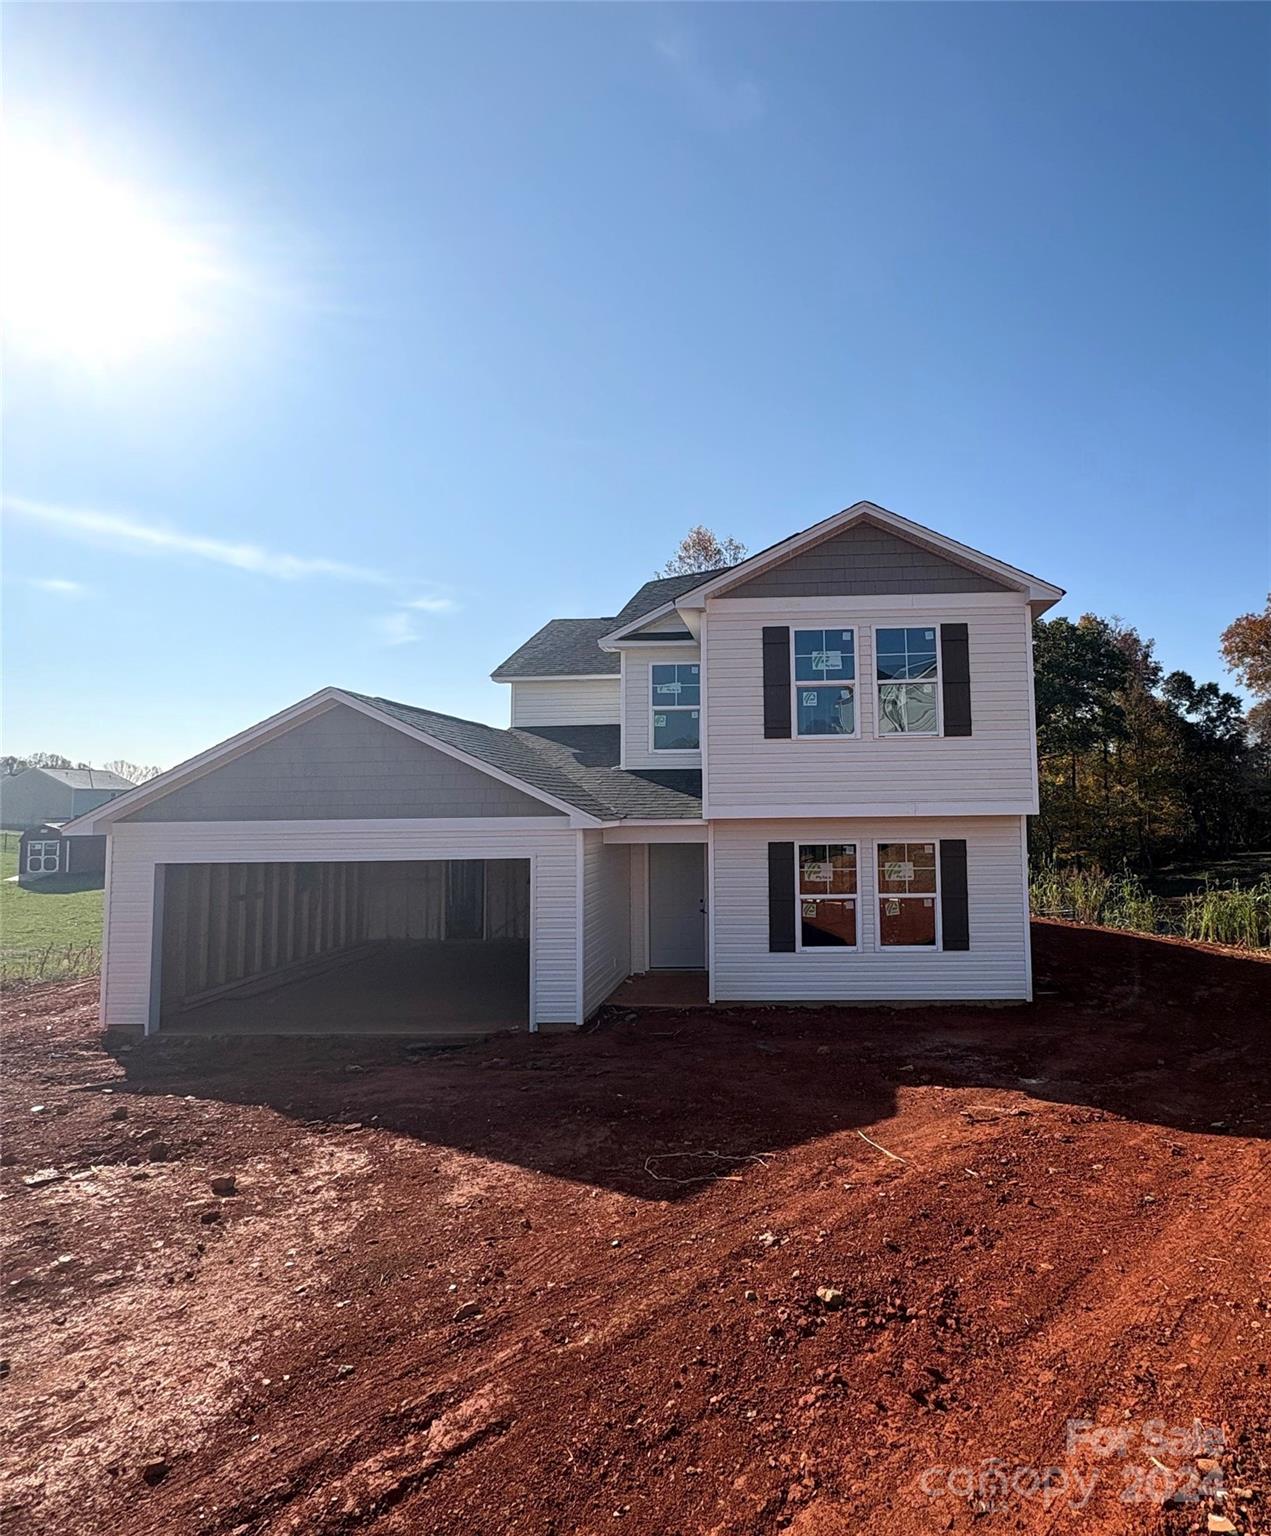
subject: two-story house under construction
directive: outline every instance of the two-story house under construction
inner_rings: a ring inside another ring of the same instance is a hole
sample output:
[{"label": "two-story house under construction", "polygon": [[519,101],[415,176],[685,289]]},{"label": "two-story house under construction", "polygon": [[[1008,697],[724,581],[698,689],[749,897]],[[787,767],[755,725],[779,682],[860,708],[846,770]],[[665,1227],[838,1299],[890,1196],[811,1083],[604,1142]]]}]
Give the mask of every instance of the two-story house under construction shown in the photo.
[{"label": "two-story house under construction", "polygon": [[704,995],[717,1002],[1024,1000],[1031,996],[1025,818],[1038,809],[1030,624],[1062,596],[1061,589],[872,504],[862,502],[727,569],[648,582],[612,617],[551,620],[492,673],[511,688],[511,725],[506,730],[331,686],[81,818],[68,830],[109,837],[103,1022],[145,1034],[169,1028],[448,1030],[581,1024],[634,972],[700,972]]}]

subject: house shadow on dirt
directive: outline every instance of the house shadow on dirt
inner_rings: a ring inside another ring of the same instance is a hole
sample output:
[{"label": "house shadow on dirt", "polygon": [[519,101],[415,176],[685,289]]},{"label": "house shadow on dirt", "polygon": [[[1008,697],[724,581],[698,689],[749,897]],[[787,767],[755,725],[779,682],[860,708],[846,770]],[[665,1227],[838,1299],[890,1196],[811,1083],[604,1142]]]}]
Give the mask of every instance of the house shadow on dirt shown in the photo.
[{"label": "house shadow on dirt", "polygon": [[[1038,1001],[1027,1007],[696,1009],[611,1016],[584,1033],[504,1036],[460,1048],[415,1051],[401,1040],[297,1039],[157,1040],[120,1054],[130,1090],[273,1108],[297,1121],[362,1126],[647,1199],[672,1200],[694,1194],[756,1153],[774,1152],[846,1130],[877,1128],[896,1112],[901,1095],[923,1087],[1005,1092],[1029,1100],[1075,1105],[1181,1131],[1271,1137],[1271,961],[1123,933],[1041,921],[1033,926]],[[958,1108],[932,1103],[956,1127]],[[870,1133],[886,1142],[886,1125]]]}]

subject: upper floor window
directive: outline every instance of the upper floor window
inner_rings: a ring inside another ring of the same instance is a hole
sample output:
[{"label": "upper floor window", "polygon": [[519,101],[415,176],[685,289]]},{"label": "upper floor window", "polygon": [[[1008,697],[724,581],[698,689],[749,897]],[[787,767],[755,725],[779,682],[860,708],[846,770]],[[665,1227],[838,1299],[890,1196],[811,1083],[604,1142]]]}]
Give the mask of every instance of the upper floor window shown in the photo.
[{"label": "upper floor window", "polygon": [[935,947],[937,943],[937,886],[936,848],[933,842],[878,843],[879,943],[889,947]]},{"label": "upper floor window", "polygon": [[856,731],[856,679],[855,634],[852,629],[816,629],[794,631],[794,716],[798,736],[854,735]]},{"label": "upper floor window", "polygon": [[880,735],[899,733],[935,735],[939,733],[937,702],[939,680],[937,634],[935,626],[876,628],[875,633],[875,665],[878,693],[878,730]]},{"label": "upper floor window", "polygon": [[651,665],[652,725],[651,739],[654,751],[697,751],[700,747],[700,664],[656,664]]},{"label": "upper floor window", "polygon": [[797,845],[798,948],[855,948],[857,944],[857,851],[855,844],[834,845]]}]

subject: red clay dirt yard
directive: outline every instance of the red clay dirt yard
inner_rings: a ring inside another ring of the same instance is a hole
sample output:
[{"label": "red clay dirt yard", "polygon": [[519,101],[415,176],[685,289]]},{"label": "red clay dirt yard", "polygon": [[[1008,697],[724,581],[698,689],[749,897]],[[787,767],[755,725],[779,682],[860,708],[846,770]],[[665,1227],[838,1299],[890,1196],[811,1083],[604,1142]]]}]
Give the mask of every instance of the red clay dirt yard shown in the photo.
[{"label": "red clay dirt yard", "polygon": [[389,1536],[398,1533],[770,1533],[1267,1531],[1271,1492],[1271,1224],[1267,1223],[1271,1121],[1271,963],[1180,943],[1043,923],[1034,932],[1041,1000],[1029,1008],[687,1011],[612,1015],[581,1036],[514,1036],[443,1052],[335,1040],[159,1044],[108,1055],[98,1037],[94,987],[51,987],[9,1000],[6,1166],[7,1422],[0,1501],[5,1531],[203,1536]]}]

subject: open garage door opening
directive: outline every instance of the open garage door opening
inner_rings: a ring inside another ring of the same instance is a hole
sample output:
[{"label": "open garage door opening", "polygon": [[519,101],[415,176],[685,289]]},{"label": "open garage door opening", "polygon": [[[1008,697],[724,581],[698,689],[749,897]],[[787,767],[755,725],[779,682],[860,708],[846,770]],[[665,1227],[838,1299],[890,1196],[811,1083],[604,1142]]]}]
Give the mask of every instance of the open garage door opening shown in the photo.
[{"label": "open garage door opening", "polygon": [[209,1034],[391,1034],[465,1037],[528,1026],[530,1014],[530,863],[527,859],[363,862],[180,864],[165,865],[155,896],[161,913],[162,944],[156,947],[159,1028],[165,1032]]}]

